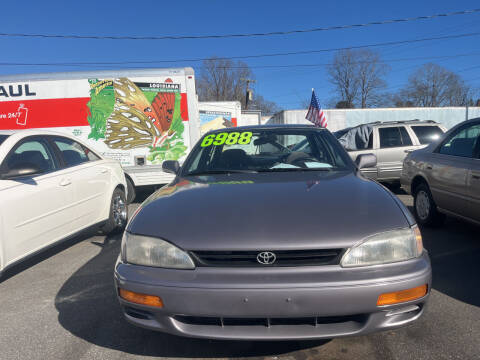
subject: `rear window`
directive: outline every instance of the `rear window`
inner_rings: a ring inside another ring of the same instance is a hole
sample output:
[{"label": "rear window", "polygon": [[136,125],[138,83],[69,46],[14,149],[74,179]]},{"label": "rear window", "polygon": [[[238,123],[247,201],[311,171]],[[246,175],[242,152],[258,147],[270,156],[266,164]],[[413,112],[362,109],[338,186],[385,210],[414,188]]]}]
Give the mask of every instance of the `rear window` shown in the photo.
[{"label": "rear window", "polygon": [[61,152],[66,165],[67,166],[75,166],[85,162],[98,160],[101,159],[88,149],[82,145],[70,139],[64,138],[58,138],[53,140]]},{"label": "rear window", "polygon": [[0,135],[0,145],[10,136],[8,135]]},{"label": "rear window", "polygon": [[380,148],[386,148],[407,146],[411,146],[412,144],[411,140],[404,126],[399,127],[395,127],[379,128],[380,144]]},{"label": "rear window", "polygon": [[440,127],[436,126],[411,126],[412,129],[416,135],[421,145],[422,144],[428,144],[439,139],[443,133],[442,129]]}]

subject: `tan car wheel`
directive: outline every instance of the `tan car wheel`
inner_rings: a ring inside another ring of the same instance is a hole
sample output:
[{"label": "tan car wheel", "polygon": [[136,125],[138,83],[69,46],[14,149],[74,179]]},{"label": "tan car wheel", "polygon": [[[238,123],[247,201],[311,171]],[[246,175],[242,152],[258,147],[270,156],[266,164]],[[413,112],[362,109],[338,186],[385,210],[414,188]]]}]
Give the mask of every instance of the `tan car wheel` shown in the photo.
[{"label": "tan car wheel", "polygon": [[444,215],[438,212],[437,207],[434,201],[430,191],[428,185],[422,183],[415,189],[414,196],[414,214],[419,224],[425,225],[429,226],[438,225],[442,223],[444,219]]}]

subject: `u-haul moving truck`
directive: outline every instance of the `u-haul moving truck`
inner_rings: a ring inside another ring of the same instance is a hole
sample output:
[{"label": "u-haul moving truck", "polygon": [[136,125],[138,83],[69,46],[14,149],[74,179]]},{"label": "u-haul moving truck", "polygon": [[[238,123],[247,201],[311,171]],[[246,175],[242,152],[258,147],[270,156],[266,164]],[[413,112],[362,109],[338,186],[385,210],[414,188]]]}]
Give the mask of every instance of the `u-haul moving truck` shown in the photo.
[{"label": "u-haul moving truck", "polygon": [[129,200],[135,195],[132,187],[168,183],[173,177],[160,169],[163,160],[183,160],[200,135],[194,73],[193,68],[179,68],[177,69],[152,69],[57,73],[0,76],[0,129],[17,130],[32,128],[43,128],[74,135],[87,143],[101,155],[118,160],[123,166],[129,185]]}]

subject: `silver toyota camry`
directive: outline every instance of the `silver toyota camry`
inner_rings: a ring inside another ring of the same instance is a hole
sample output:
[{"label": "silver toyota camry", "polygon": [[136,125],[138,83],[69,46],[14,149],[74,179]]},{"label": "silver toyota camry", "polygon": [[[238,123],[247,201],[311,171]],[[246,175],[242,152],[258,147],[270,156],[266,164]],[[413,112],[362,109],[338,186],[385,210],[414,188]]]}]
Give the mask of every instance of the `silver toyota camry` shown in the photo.
[{"label": "silver toyota camry", "polygon": [[328,338],[362,334],[399,327],[411,323],[420,317],[430,292],[431,270],[428,254],[423,248],[421,234],[411,214],[395,196],[379,184],[362,176],[358,169],[376,165],[375,155],[363,154],[354,163],[329,131],[308,126],[258,126],[223,129],[208,133],[198,142],[181,167],[174,161],[164,161],[163,169],[176,175],[175,180],[150,196],[133,216],[123,236],[121,253],[116,264],[114,274],[118,297],[127,320],[135,325],[172,334],[202,338],[267,340]]}]

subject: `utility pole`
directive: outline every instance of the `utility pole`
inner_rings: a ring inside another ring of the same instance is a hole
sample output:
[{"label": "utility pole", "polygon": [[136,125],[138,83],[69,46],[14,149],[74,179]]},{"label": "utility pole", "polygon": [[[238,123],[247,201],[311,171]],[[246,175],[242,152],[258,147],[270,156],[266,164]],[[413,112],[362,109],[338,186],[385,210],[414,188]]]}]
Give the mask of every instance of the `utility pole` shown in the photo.
[{"label": "utility pole", "polygon": [[239,80],[247,82],[246,83],[246,95],[245,110],[249,109],[248,108],[249,101],[250,101],[253,99],[252,92],[249,87],[250,82],[255,83],[256,83],[256,80],[246,78],[242,78]]},{"label": "utility pole", "polygon": [[468,120],[469,118],[469,104],[467,94],[464,95],[465,109],[465,120]]}]

